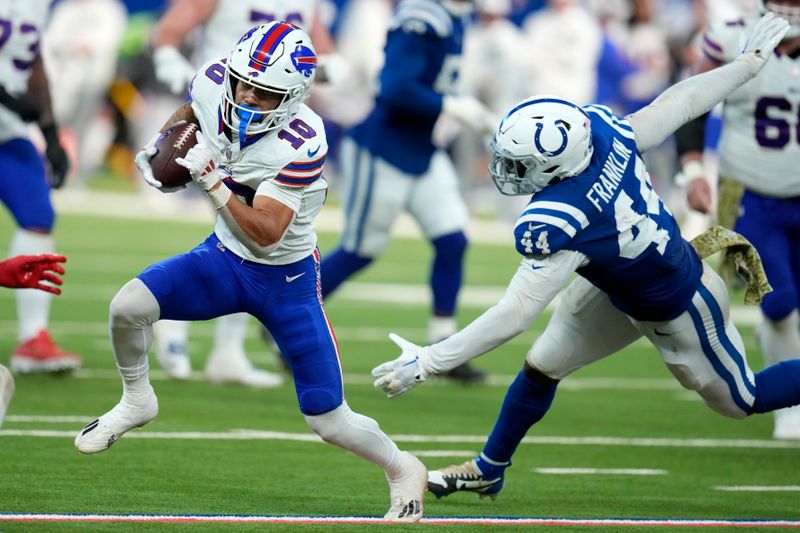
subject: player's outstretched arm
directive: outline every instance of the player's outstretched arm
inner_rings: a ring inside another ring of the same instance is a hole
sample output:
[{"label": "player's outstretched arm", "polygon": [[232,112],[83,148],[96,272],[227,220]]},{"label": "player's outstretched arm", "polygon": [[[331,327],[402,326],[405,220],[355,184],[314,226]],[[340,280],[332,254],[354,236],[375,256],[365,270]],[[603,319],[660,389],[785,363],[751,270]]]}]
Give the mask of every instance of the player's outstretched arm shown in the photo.
[{"label": "player's outstretched arm", "polygon": [[566,284],[572,274],[585,260],[585,255],[571,251],[561,251],[541,259],[524,259],[511,281],[503,298],[462,330],[442,341],[431,346],[419,347],[394,334],[390,337],[402,350],[400,357],[376,367],[372,372],[378,379],[374,384],[376,388],[383,389],[391,399],[420,384],[431,375],[444,373],[498,347],[529,328],[537,316]]},{"label": "player's outstretched arm", "polygon": [[61,277],[65,272],[62,263],[66,262],[66,257],[62,255],[48,254],[38,255],[20,255],[0,262],[0,286],[12,288],[28,288],[37,289],[58,295],[62,292],[57,286],[62,285],[63,281]]},{"label": "player's outstretched arm", "polygon": [[630,121],[636,135],[637,145],[640,151],[644,152],[660,144],[680,126],[705,113],[742,85],[758,74],[772,55],[774,50],[791,26],[786,20],[770,12],[764,15],[759,21],[740,55],[732,62],[711,71],[688,78],[664,91],[654,102],[629,116]]}]

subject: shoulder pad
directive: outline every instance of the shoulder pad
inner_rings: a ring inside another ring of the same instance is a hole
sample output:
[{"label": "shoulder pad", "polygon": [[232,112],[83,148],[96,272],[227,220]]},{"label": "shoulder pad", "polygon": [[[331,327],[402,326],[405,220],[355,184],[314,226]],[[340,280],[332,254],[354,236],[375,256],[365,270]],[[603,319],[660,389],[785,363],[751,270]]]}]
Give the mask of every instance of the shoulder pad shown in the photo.
[{"label": "shoulder pad", "polygon": [[532,200],[518,219],[514,231],[517,251],[523,256],[542,255],[549,255],[565,248],[577,233],[589,225],[588,219],[582,211],[573,205],[562,202],[542,200]]},{"label": "shoulder pad", "polygon": [[290,160],[278,173],[275,177],[275,181],[283,185],[294,187],[304,187],[310,185],[322,176],[325,160],[328,153],[328,146],[323,123],[318,115],[305,106],[301,106],[301,110],[285,129],[289,134],[289,136],[280,137],[282,143],[292,141],[296,142],[302,140],[301,144],[295,145],[291,143]]},{"label": "shoulder pad", "polygon": [[446,9],[434,0],[403,0],[396,9],[391,25],[391,30],[400,29],[407,33],[413,33],[422,35],[433,34],[440,38],[448,37],[453,31],[453,21]]}]

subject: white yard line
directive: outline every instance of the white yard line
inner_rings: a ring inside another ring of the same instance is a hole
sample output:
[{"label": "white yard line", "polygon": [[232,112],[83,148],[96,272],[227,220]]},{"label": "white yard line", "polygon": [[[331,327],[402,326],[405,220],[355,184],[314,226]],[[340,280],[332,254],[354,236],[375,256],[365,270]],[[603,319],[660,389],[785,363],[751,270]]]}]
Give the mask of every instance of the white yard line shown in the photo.
[{"label": "white yard line", "polygon": [[719,491],[734,492],[800,492],[800,485],[790,485],[788,486],[715,486],[714,489]]},{"label": "white yard line", "polygon": [[[800,449],[800,441],[790,441],[739,439],[628,438],[605,436],[572,437],[566,436],[530,436],[523,439],[522,444],[624,447],[714,448],[779,449]],[[221,440],[254,441],[271,440],[320,443],[324,442],[316,435],[309,433],[296,433],[247,429],[236,429],[228,431],[191,431],[177,432],[140,430],[127,433],[124,439],[175,440]],[[396,442],[454,444],[484,444],[486,435],[430,435],[396,434],[391,436]],[[0,437],[68,438],[74,439],[76,431],[37,429],[26,430],[10,429],[1,429]]]}]

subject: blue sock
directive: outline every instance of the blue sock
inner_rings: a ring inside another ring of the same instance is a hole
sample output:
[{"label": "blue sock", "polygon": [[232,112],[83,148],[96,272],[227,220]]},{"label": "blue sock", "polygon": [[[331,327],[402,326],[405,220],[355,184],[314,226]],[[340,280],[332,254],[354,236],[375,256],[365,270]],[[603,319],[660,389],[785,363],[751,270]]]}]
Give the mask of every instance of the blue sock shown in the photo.
[{"label": "blue sock", "polygon": [[432,240],[432,244],[435,250],[435,255],[430,276],[430,283],[433,295],[433,310],[436,315],[451,316],[455,314],[457,298],[462,283],[463,269],[463,259],[467,244],[467,239],[463,232],[459,231]]},{"label": "blue sock", "polygon": [[756,398],[751,413],[763,413],[800,404],[800,358],[781,362],[771,366],[755,374],[756,392]]},{"label": "blue sock", "polygon": [[341,248],[337,248],[336,250],[326,256],[321,263],[320,267],[321,285],[321,290],[323,298],[333,291],[343,282],[356,272],[367,266],[373,258],[361,257],[346,251]]},{"label": "blue sock", "polygon": [[558,383],[558,381],[546,377],[526,364],[526,368],[520,372],[508,390],[498,418],[481,454],[476,461],[485,478],[493,479],[501,475],[506,467],[511,464],[511,458],[517,447],[532,425],[539,421],[549,409],[552,403]]}]

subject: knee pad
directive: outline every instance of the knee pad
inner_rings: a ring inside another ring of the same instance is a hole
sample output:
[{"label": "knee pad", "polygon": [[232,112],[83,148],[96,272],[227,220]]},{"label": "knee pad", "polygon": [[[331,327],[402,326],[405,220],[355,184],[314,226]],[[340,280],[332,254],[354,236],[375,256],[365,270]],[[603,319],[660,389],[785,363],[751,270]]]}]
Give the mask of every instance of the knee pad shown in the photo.
[{"label": "knee pad", "polygon": [[798,308],[798,302],[796,296],[790,291],[786,291],[780,292],[776,291],[766,295],[761,304],[762,311],[767,318],[775,322],[779,322],[786,318],[794,311]]},{"label": "knee pad", "polygon": [[140,279],[134,278],[122,287],[111,301],[109,312],[110,327],[140,327],[152,324],[160,318],[160,307],[153,294]]},{"label": "knee pad", "polygon": [[327,414],[338,407],[341,403],[340,397],[335,392],[329,388],[309,388],[298,392],[298,398],[301,412],[307,416],[314,416],[323,413]]}]

